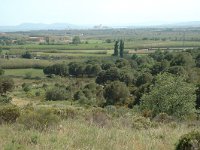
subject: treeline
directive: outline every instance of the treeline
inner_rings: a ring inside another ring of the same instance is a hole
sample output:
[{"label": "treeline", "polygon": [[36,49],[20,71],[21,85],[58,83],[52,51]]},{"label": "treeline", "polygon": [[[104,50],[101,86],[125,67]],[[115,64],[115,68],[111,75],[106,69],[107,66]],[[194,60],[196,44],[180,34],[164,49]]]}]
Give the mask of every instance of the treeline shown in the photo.
[{"label": "treeline", "polygon": [[109,105],[124,106],[131,108],[136,105],[140,106],[142,110],[150,110],[152,116],[162,112],[172,115],[179,116],[193,112],[195,112],[195,109],[200,107],[199,91],[200,87],[200,80],[199,76],[200,70],[200,53],[198,49],[196,50],[191,50],[180,52],[157,51],[154,53],[148,55],[140,56],[134,54],[131,58],[104,61],[94,60],[90,60],[82,63],[74,62],[68,64],[56,64],[45,68],[44,73],[48,75],[54,74],[55,75],[59,75],[64,77],[68,76],[72,77],[85,78],[90,77],[95,78],[96,83],[92,86],[77,90],[72,94],[74,95],[72,99],[91,105],[95,105],[104,107]]}]

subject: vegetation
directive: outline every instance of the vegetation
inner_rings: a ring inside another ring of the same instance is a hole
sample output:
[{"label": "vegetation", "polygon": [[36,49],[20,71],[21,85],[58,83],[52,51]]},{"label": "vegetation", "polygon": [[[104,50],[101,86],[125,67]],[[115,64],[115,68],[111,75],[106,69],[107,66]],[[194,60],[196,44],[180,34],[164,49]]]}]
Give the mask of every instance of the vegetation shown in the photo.
[{"label": "vegetation", "polygon": [[190,150],[199,149],[200,147],[200,133],[198,132],[194,132],[194,131],[189,133],[185,135],[184,135],[180,138],[179,142],[176,148],[176,150],[181,150],[185,149]]},{"label": "vegetation", "polygon": [[[198,134],[189,132],[200,130],[199,125],[200,89],[200,73],[199,60],[200,56],[199,45],[199,28],[176,29],[172,28],[167,29],[161,28],[157,29],[153,28],[151,29],[111,29],[97,30],[37,31],[10,33],[6,33],[0,40],[0,88],[0,149],[122,149],[146,149],[165,150],[178,148],[183,149],[182,145],[190,145],[193,149],[198,143]],[[39,37],[44,40],[30,40],[31,36]],[[183,29],[185,35],[184,46],[182,36]]]},{"label": "vegetation", "polygon": [[167,74],[161,74],[157,76],[155,80],[155,84],[150,88],[150,92],[146,94],[143,95],[141,99],[141,105],[142,109],[151,111],[153,116],[157,115],[160,113],[167,113],[168,115],[175,116],[179,118],[183,117],[190,114],[195,113],[195,102],[196,98],[195,91],[195,86],[190,84],[186,82],[180,77],[175,77],[171,75]]}]

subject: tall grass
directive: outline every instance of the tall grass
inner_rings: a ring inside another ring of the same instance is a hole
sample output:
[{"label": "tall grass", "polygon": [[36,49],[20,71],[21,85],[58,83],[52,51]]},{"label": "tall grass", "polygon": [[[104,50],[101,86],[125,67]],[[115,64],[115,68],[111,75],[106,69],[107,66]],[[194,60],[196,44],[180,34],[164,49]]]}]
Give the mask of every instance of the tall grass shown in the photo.
[{"label": "tall grass", "polygon": [[122,126],[114,127],[104,127],[104,128],[89,124],[83,120],[73,120],[69,119],[69,120],[61,122],[60,125],[55,128],[50,129],[44,132],[40,132],[32,129],[28,130],[24,129],[20,125],[16,124],[12,125],[0,125],[0,149],[34,149],[53,150],[57,149],[62,150],[70,149],[74,150],[78,149],[82,150],[84,149],[107,150],[120,150],[124,149],[131,150],[173,150],[180,136],[192,130],[200,128],[189,127],[186,125],[179,125],[175,126],[169,125],[164,125],[154,129],[154,128],[146,130],[138,130],[130,128],[126,128]]}]

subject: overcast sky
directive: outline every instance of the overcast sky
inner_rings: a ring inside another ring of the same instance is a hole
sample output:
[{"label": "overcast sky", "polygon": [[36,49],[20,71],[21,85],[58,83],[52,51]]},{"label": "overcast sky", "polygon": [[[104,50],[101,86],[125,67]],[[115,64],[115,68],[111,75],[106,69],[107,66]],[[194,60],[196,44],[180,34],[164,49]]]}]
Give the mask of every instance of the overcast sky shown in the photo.
[{"label": "overcast sky", "polygon": [[0,0],[0,26],[9,25],[15,25],[23,23],[60,23],[83,24],[87,24],[120,25],[126,24],[133,25],[139,23],[168,23],[175,22],[196,21],[200,21],[200,0]]}]

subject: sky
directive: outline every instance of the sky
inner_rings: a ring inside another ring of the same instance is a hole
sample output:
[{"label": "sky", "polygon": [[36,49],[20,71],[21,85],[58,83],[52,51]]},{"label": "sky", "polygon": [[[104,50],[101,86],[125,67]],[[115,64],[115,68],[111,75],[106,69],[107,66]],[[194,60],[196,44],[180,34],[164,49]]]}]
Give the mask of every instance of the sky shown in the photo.
[{"label": "sky", "polygon": [[147,24],[156,24],[193,21],[200,21],[200,0],[0,0],[0,26],[13,25],[17,25],[23,23],[45,23],[49,24],[54,23],[69,23],[79,25],[96,25],[100,24],[107,25],[122,25]]}]

